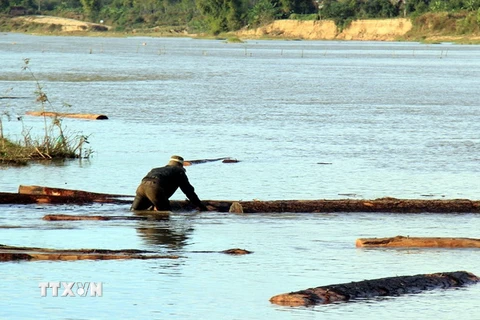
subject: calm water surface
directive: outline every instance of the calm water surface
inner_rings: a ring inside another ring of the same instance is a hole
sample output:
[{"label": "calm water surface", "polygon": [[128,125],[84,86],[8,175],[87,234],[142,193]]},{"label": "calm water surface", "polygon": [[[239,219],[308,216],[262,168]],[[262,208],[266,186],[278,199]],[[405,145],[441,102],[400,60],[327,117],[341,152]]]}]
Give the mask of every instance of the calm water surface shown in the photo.
[{"label": "calm water surface", "polygon": [[[165,164],[172,153],[191,159],[234,157],[241,161],[237,164],[209,163],[188,167],[188,175],[201,199],[243,200],[373,198],[386,197],[429,199],[480,198],[480,138],[479,99],[480,47],[439,44],[308,41],[250,41],[233,45],[220,40],[130,38],[41,37],[13,34],[0,34],[0,95],[18,99],[0,99],[1,111],[17,116],[40,107],[35,103],[35,84],[27,72],[21,70],[24,58],[30,58],[30,66],[57,111],[107,114],[109,121],[63,120],[72,134],[87,134],[94,153],[91,159],[51,165],[33,164],[24,168],[0,167],[0,191],[16,192],[19,185],[38,185],[133,195],[140,178],[151,168]],[[48,222],[41,219],[47,213],[129,215],[128,205],[57,206],[41,205],[1,205],[0,210],[0,243],[10,245],[67,248],[145,249],[182,256],[177,260],[0,263],[0,319],[26,319],[45,314],[50,319],[132,318],[153,319],[387,319],[398,318],[445,319],[478,319],[480,286],[371,301],[304,308],[286,308],[269,304],[272,295],[323,285],[382,277],[446,271],[465,270],[480,274],[478,250],[413,249],[405,250],[363,250],[354,248],[356,238],[403,235],[422,236],[478,237],[480,217],[473,214],[446,215],[430,214],[401,215],[367,213],[236,215],[216,213],[177,213],[154,221]],[[104,297],[41,297],[38,283],[46,281],[103,282]],[[41,136],[42,118],[23,116],[23,122],[2,118],[5,134],[20,139],[22,126]],[[237,247],[254,251],[252,255],[236,257],[198,251],[218,251]],[[179,191],[173,198],[184,199]]]}]

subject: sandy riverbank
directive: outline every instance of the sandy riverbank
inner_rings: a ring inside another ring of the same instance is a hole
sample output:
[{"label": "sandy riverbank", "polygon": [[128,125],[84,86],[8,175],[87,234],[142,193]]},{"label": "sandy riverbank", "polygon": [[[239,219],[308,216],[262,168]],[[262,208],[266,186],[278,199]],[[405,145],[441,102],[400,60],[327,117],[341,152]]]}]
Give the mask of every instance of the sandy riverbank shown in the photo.
[{"label": "sandy riverbank", "polygon": [[408,19],[386,19],[384,20],[361,20],[353,21],[350,26],[342,31],[338,30],[334,22],[330,20],[305,21],[291,20],[278,20],[266,26],[251,30],[242,31],[238,33],[240,37],[266,37],[270,36],[277,37],[293,38],[309,40],[361,40],[392,41],[403,36],[412,29],[412,22]]},{"label": "sandy riverbank", "polygon": [[[270,39],[274,38],[282,39],[317,40],[346,40],[369,41],[395,41],[400,40],[435,42],[447,42],[476,43],[480,42],[480,36],[472,35],[455,36],[438,34],[433,34],[411,36],[413,25],[411,19],[400,18],[398,19],[382,19],[360,20],[353,21],[347,28],[340,31],[332,20],[311,20],[307,21],[291,20],[277,20],[267,25],[254,29],[245,29],[237,32],[232,35],[242,39]],[[117,35],[110,26],[71,19],[49,16],[22,16],[12,18],[18,29],[13,31],[28,32],[28,26],[33,24],[38,25],[45,25],[45,29],[33,31],[38,33],[75,34],[96,35],[94,34]],[[126,35],[174,36],[198,37],[198,34],[189,34],[185,31],[155,28],[150,31],[130,31]]]},{"label": "sandy riverbank", "polygon": [[107,31],[111,29],[111,27],[105,25],[81,21],[73,19],[63,18],[59,17],[47,16],[36,15],[34,16],[20,16],[11,19],[14,21],[25,24],[40,24],[49,26],[53,26],[52,30],[53,29],[63,32],[75,32],[98,31]]}]

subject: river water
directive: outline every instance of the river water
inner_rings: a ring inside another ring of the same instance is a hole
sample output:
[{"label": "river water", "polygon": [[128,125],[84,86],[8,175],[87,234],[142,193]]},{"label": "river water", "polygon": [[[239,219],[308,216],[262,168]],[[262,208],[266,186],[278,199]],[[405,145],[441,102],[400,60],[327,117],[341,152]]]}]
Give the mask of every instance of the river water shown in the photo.
[{"label": "river water", "polygon": [[[107,114],[109,121],[62,120],[71,135],[87,135],[92,158],[53,164],[31,164],[26,167],[0,167],[0,192],[16,192],[19,185],[34,185],[133,195],[140,179],[153,167],[164,165],[173,153],[190,160],[233,156],[241,162],[230,164],[214,162],[187,167],[188,176],[201,199],[221,200],[344,199],[373,199],[383,197],[430,199],[480,199],[480,136],[479,101],[480,47],[443,44],[317,41],[272,41],[252,40],[240,43],[182,38],[103,38],[40,36],[2,33],[0,37],[0,95],[10,99],[0,99],[4,135],[21,140],[22,127],[41,137],[44,119],[23,115],[27,111],[40,109],[35,100],[35,82],[27,71],[22,71],[23,59],[30,59],[29,66],[58,112]],[[418,249],[367,250],[354,248],[357,237],[416,236],[478,237],[480,217],[474,214],[436,214],[350,213],[234,215],[222,213],[176,212],[153,221],[99,221],[51,222],[40,219],[46,214],[130,215],[128,205],[51,206],[39,205],[0,205],[0,244],[56,248],[146,249],[165,254],[180,255],[180,259],[107,261],[0,263],[0,319],[26,319],[45,314],[50,319],[134,318],[145,319],[374,319],[379,318],[478,319],[480,286],[367,301],[306,308],[289,308],[269,304],[269,298],[276,294],[331,284],[400,275],[462,270],[480,274],[478,250]],[[103,297],[41,297],[40,281],[102,282]],[[238,247],[254,251],[250,256],[229,256],[215,252]],[[180,191],[172,199],[185,199]]]}]

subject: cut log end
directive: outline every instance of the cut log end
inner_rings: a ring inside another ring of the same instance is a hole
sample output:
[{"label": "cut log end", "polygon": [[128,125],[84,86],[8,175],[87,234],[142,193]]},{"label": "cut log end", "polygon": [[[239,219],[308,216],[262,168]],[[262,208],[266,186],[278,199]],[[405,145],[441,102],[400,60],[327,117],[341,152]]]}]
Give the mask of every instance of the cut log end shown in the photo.
[{"label": "cut log end", "polygon": [[308,306],[312,304],[312,302],[307,298],[309,297],[303,294],[278,294],[280,295],[273,296],[270,300],[271,303],[283,306],[297,307],[300,306]]},{"label": "cut log end", "polygon": [[233,255],[240,255],[251,254],[252,252],[245,249],[235,248],[233,249],[229,249],[222,251],[221,252],[221,253]]},{"label": "cut log end", "polygon": [[242,205],[238,202],[232,202],[231,207],[230,205],[229,212],[231,213],[235,213],[240,214],[244,213],[244,211]]}]

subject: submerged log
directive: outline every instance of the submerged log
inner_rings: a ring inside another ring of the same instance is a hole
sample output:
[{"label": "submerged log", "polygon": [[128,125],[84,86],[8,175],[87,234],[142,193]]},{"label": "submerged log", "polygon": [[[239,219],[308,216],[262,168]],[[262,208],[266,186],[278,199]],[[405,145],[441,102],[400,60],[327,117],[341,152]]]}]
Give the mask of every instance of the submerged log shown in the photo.
[{"label": "submerged log", "polygon": [[222,163],[235,163],[239,162],[238,160],[230,157],[223,157],[219,158],[208,159],[190,160],[185,160],[184,162],[184,166],[189,166],[195,164],[207,163],[208,162],[222,161]]},{"label": "submerged log", "polygon": [[107,260],[130,259],[178,259],[178,256],[170,255],[158,255],[150,251],[131,249],[118,250],[96,249],[54,249],[31,247],[19,247],[3,245],[0,245],[0,261],[34,260]]},{"label": "submerged log", "polygon": [[[259,201],[203,200],[204,204],[212,208],[212,211],[223,212],[250,213],[317,213],[340,212],[382,212],[405,213],[480,213],[480,201],[464,199],[440,200],[427,200],[384,198],[372,200],[357,200],[351,199],[329,200],[283,200]],[[0,204],[8,204],[12,203],[19,204],[44,203],[59,204],[89,204],[93,202],[114,203],[129,203],[133,200],[121,199],[135,196],[130,195],[106,194],[75,190],[34,186],[20,186],[19,193],[10,193],[0,192]],[[192,211],[196,208],[188,201],[171,200],[172,211]],[[26,192],[30,194],[22,194]]]},{"label": "submerged log", "polygon": [[[312,213],[345,212],[382,212],[405,213],[480,213],[480,201],[475,201],[463,199],[443,200],[418,200],[387,198],[372,200],[354,200],[350,199],[332,200],[284,200],[262,201],[218,201],[208,200],[202,201],[207,205],[211,206],[219,212],[230,212],[233,203],[238,202],[231,211],[236,212],[235,208],[242,208],[243,213]],[[183,201],[172,201],[172,210],[188,210],[194,208],[187,202]]]},{"label": "submerged log", "polygon": [[44,215],[43,220],[50,221],[86,221],[84,220],[91,221],[91,220],[98,221],[124,220],[143,220],[141,221],[149,220],[149,218],[145,216],[110,216],[88,215],[78,215],[56,214]]},{"label": "submerged log", "polygon": [[67,113],[48,112],[34,111],[27,111],[26,113],[27,115],[36,116],[56,117],[69,118],[76,118],[94,120],[106,120],[109,118],[105,115],[99,114],[89,114]]},{"label": "submerged log", "polygon": [[189,253],[219,253],[231,255],[242,255],[251,254],[254,252],[244,249],[237,248],[233,248],[231,249],[224,250],[220,251],[204,250],[189,251],[191,252]]},{"label": "submerged log", "polygon": [[431,247],[454,248],[480,248],[480,239],[468,238],[423,237],[415,237],[395,236],[397,237],[381,238],[360,238],[356,240],[356,247]]},{"label": "submerged log", "polygon": [[478,277],[471,273],[464,271],[458,271],[429,274],[423,274],[411,276],[406,276],[392,277],[340,284],[323,286],[284,294],[277,295],[271,298],[269,302],[284,306],[307,306],[332,303],[333,302],[345,302],[357,299],[366,299],[384,296],[397,296],[404,294],[418,293],[425,290],[442,289],[462,286],[477,283],[480,281]]},{"label": "submerged log", "polygon": [[357,200],[351,199],[329,200],[286,200],[264,201],[238,201],[242,206],[245,213],[270,212],[373,212],[417,213],[423,212],[442,213],[465,212],[472,213],[480,213],[480,201],[475,201],[464,199],[442,200],[432,200],[398,199],[389,197],[372,200]]},{"label": "submerged log", "polygon": [[61,204],[90,204],[94,202],[107,203],[130,203],[133,201],[124,198],[134,198],[130,195],[109,194],[90,192],[80,190],[76,190],[38,186],[28,186],[20,185],[17,193],[12,193],[0,192],[0,204],[29,204],[38,203]]},{"label": "submerged log", "polygon": [[221,251],[221,253],[232,255],[240,255],[251,254],[252,252],[245,249],[237,248],[232,248],[234,249],[229,249]]},{"label": "submerged log", "polygon": [[80,190],[76,190],[60,188],[53,188],[49,187],[39,186],[31,185],[33,186],[20,185],[18,191],[19,194],[42,195],[60,196],[77,197],[105,198],[127,198],[134,197],[131,195],[109,194],[84,191]]},{"label": "submerged log", "polygon": [[66,196],[44,195],[25,194],[0,192],[0,204],[33,204],[37,203],[52,204],[71,204],[82,205],[94,203],[114,203],[121,204],[130,203],[133,201],[124,199],[112,198],[99,197],[85,196]]}]

